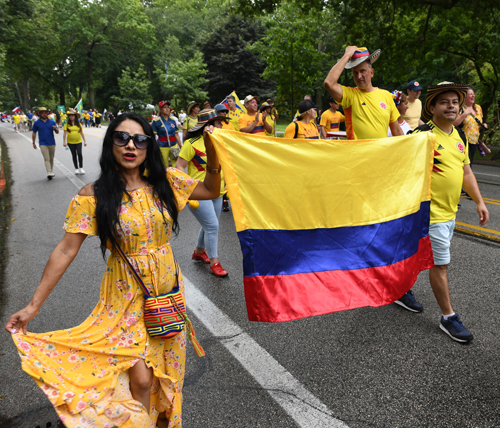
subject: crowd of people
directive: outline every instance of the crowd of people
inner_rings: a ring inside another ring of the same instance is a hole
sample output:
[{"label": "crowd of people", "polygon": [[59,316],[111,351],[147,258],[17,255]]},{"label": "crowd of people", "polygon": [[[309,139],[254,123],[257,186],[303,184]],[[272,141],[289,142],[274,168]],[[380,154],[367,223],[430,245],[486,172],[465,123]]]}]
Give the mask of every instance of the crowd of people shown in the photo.
[{"label": "crowd of people", "polygon": [[[170,292],[177,286],[183,292],[183,278],[170,245],[171,234],[178,231],[178,214],[186,204],[201,226],[192,256],[193,260],[208,264],[211,272],[218,277],[227,277],[228,273],[220,264],[218,252],[219,216],[224,207],[225,183],[218,159],[209,137],[214,127],[262,136],[275,135],[278,115],[272,99],[260,104],[257,95],[247,95],[243,102],[246,112],[239,108],[233,96],[212,108],[209,102],[189,102],[186,111],[173,116],[170,101],[161,101],[151,123],[134,113],[118,114],[108,127],[103,141],[100,174],[95,183],[86,185],[70,203],[65,223],[66,233],[50,257],[37,290],[28,306],[11,316],[6,326],[19,349],[24,368],[36,379],[51,401],[66,426],[111,426],[118,420],[128,418],[130,426],[180,427],[185,357],[186,330],[167,340],[150,336],[144,325],[144,295],[123,260],[123,256],[139,272],[146,287],[155,296]],[[432,174],[429,234],[436,264],[429,272],[430,284],[441,311],[440,328],[456,342],[466,343],[474,339],[451,305],[447,270],[450,263],[450,244],[462,187],[476,204],[480,225],[487,224],[489,216],[470,165],[479,130],[486,127],[480,107],[475,104],[473,89],[446,81],[428,88],[424,105],[419,99],[422,89],[415,79],[408,84],[407,93],[387,91],[373,86],[374,63],[381,55],[380,49],[371,54],[367,49],[349,46],[327,75],[324,85],[330,95],[329,108],[318,121],[318,108],[309,96],[298,103],[296,118],[285,129],[285,139],[325,139],[345,122],[347,139],[352,140],[372,140],[421,132],[432,132],[436,137],[435,159]],[[27,324],[37,314],[45,300],[74,259],[87,235],[99,235],[103,257],[107,248],[111,253],[101,287],[101,299],[89,318],[77,328],[42,334],[27,333]],[[49,179],[53,178],[54,134],[60,130],[46,108],[39,108],[40,119],[33,124],[33,147],[38,136]],[[69,109],[64,127],[64,144],[70,147],[76,173],[83,174],[82,143],[86,144],[79,113]],[[395,302],[407,310],[421,313],[423,309],[411,290]],[[351,70],[356,87],[347,87],[337,82],[345,69]],[[78,360],[78,367],[73,365],[72,357]]]}]

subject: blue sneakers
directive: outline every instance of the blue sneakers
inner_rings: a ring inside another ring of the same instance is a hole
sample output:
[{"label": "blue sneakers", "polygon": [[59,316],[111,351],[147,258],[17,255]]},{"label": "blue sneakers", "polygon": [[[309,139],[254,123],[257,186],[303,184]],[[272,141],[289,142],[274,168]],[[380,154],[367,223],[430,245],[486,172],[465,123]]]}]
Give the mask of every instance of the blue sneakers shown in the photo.
[{"label": "blue sneakers", "polygon": [[395,303],[401,306],[407,310],[413,312],[421,313],[424,309],[422,305],[418,302],[416,300],[414,296],[412,291],[410,290],[399,299],[394,302]]},{"label": "blue sneakers", "polygon": [[440,328],[454,340],[458,342],[465,343],[469,342],[473,340],[473,335],[465,328],[460,319],[457,313],[446,320],[442,317],[440,323]]}]

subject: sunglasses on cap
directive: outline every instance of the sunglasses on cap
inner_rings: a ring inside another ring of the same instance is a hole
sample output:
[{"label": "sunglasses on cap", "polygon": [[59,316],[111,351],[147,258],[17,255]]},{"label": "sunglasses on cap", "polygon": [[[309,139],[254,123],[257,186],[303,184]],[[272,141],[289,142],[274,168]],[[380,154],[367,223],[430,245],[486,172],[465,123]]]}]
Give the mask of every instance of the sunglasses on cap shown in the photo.
[{"label": "sunglasses on cap", "polygon": [[126,146],[131,139],[137,149],[143,150],[147,148],[151,137],[147,135],[140,134],[136,134],[132,136],[126,132],[122,131],[115,131],[112,135],[113,140],[113,144],[120,147]]}]

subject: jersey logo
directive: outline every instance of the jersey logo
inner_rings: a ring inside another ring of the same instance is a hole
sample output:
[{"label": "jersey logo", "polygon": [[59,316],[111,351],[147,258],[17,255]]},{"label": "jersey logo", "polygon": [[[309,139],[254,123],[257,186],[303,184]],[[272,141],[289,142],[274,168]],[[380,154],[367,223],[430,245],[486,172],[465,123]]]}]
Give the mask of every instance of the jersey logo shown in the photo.
[{"label": "jersey logo", "polygon": [[440,143],[437,149],[438,150],[443,150],[444,148]]},{"label": "jersey logo", "polygon": [[457,146],[458,150],[462,153],[464,153],[465,149],[464,144],[461,142],[457,142]]},{"label": "jersey logo", "polygon": [[381,104],[379,104],[381,108],[385,110],[386,108],[387,110],[387,106],[386,103],[382,102],[379,103]]},{"label": "jersey logo", "polygon": [[362,105],[366,106],[366,103],[364,102],[360,105]]}]

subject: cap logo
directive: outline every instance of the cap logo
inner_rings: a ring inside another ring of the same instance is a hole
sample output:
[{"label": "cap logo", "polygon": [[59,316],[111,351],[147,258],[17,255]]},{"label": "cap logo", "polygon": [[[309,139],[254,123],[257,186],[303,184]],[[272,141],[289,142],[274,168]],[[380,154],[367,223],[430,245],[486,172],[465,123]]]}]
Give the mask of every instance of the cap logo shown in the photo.
[{"label": "cap logo", "polygon": [[418,82],[416,80],[414,83],[414,86],[420,86]]},{"label": "cap logo", "polygon": [[382,109],[386,110],[387,108],[387,107],[386,103],[383,102],[379,102],[381,103],[379,104]]},{"label": "cap logo", "polygon": [[461,142],[457,142],[457,147],[460,152],[463,153],[465,152],[465,148],[463,143]]}]

